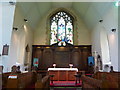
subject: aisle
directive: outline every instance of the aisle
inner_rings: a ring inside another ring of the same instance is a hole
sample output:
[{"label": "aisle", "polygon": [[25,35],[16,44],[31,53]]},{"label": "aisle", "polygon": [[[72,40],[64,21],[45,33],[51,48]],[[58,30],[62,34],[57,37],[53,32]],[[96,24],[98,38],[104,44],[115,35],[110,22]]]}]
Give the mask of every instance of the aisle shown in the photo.
[{"label": "aisle", "polygon": [[81,86],[82,82],[79,83],[78,81],[76,85],[75,81],[53,81],[53,83],[50,83],[50,90],[81,90]]},{"label": "aisle", "polygon": [[82,90],[82,88],[80,87],[51,87],[50,90]]},{"label": "aisle", "polygon": [[60,87],[58,86],[62,87],[60,86],[67,87],[80,87],[82,83],[80,80],[80,84],[78,81],[77,83],[77,85],[75,81],[53,81],[53,83],[50,82],[50,86],[53,87]]}]

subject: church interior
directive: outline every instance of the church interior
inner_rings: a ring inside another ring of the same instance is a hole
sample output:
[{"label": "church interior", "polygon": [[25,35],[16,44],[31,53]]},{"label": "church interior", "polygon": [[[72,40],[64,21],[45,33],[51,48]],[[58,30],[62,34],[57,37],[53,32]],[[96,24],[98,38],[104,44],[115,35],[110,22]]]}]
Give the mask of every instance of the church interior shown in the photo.
[{"label": "church interior", "polygon": [[44,89],[53,90],[67,90],[96,89],[118,89],[120,85],[119,80],[120,80],[119,51],[120,51],[119,44],[119,39],[120,34],[118,30],[120,25],[118,22],[120,18],[119,13],[119,7],[120,3],[119,0],[112,2],[68,2],[51,2],[18,2],[15,0],[0,1],[0,27],[2,27],[0,31],[0,90],[13,89],[19,89],[46,90]]}]

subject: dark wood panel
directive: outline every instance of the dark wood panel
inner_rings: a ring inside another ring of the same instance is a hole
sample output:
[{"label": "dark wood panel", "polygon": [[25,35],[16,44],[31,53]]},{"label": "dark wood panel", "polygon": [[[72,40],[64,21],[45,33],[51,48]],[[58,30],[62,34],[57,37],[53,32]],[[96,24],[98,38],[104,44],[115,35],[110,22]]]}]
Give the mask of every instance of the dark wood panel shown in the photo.
[{"label": "dark wood panel", "polygon": [[72,62],[74,66],[75,67],[79,67],[80,63],[80,56],[78,55],[80,55],[78,51],[74,51],[73,53],[72,51]]},{"label": "dark wood panel", "polygon": [[84,63],[83,66],[83,70],[86,70],[87,72],[88,68],[88,64],[87,60],[89,55],[90,55],[90,51],[89,48],[85,47],[84,46],[81,50],[82,56],[82,61],[83,59],[82,63]]},{"label": "dark wood panel", "polygon": [[74,75],[77,74],[76,71],[68,71],[68,80],[71,81],[76,79]]},{"label": "dark wood panel", "polygon": [[58,79],[59,81],[63,81],[67,80],[67,75],[66,71],[60,71],[58,72],[59,74],[59,78]]},{"label": "dark wood panel", "polygon": [[51,77],[51,80],[58,80],[59,77],[58,72],[59,71],[51,71],[50,70],[49,75],[54,75],[54,77]]},{"label": "dark wood panel", "polygon": [[60,71],[49,71],[49,75],[54,75],[53,79],[52,77],[50,78],[51,80],[64,81],[72,81],[76,80],[75,76],[74,75],[78,73],[75,71],[71,71],[63,70],[65,71],[58,70]]},{"label": "dark wood panel", "polygon": [[64,51],[60,52],[62,51],[58,52],[59,51],[55,52],[55,57],[54,62],[56,63],[57,67],[69,67],[69,62],[70,64],[69,59],[69,52],[62,52]]},{"label": "dark wood panel", "polygon": [[31,64],[32,63],[33,65],[33,60],[34,58],[38,58],[39,60],[39,67],[37,67],[41,70],[46,70],[50,67],[54,67],[52,66],[54,62],[55,63],[56,63],[57,66],[55,67],[69,67],[70,62],[71,63],[75,66],[72,67],[75,67],[79,69],[80,70],[88,70],[88,66],[87,61],[88,56],[91,54],[91,45],[84,45],[80,46],[82,45],[76,46],[78,45],[74,46],[71,46],[61,47],[46,45],[33,45],[32,60]]},{"label": "dark wood panel", "polygon": [[50,49],[45,49],[43,52],[43,54],[42,67],[40,68],[45,69],[49,69],[47,68],[52,67],[53,61],[53,57],[52,50]]}]

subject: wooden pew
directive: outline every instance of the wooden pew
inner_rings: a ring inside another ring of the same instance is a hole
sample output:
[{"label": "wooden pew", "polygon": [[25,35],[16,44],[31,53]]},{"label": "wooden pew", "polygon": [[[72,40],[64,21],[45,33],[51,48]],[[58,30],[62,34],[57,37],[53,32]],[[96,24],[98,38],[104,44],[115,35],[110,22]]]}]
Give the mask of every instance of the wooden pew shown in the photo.
[{"label": "wooden pew", "polygon": [[2,88],[5,88],[6,86],[8,77],[11,73],[12,72],[8,72],[6,73],[2,73]]},{"label": "wooden pew", "polygon": [[44,76],[41,80],[38,80],[35,84],[35,89],[37,90],[41,89],[39,90],[43,89],[42,90],[44,89],[46,89],[44,90],[49,89],[50,80],[50,76],[48,75]]},{"label": "wooden pew", "polygon": [[97,73],[93,76],[93,78],[85,76],[82,76],[81,78],[83,83],[82,87],[85,88],[97,88],[97,87],[102,89],[105,88],[109,89],[114,88],[112,89],[119,88],[120,82],[119,84],[120,77],[120,73],[118,72],[113,73],[115,72],[112,73],[102,72],[99,72]]},{"label": "wooden pew", "polygon": [[[119,83],[120,79],[120,72],[109,72],[111,73],[107,72],[98,72],[92,77],[98,79],[103,81],[103,82],[103,86],[104,88],[107,87],[108,88],[109,87],[114,88],[118,88],[120,85],[120,81]],[[106,84],[104,84],[104,83],[108,83]]]},{"label": "wooden pew", "polygon": [[17,78],[12,79],[14,78],[8,78],[6,88],[26,88],[31,85],[34,84],[33,78],[37,76],[34,76],[33,72],[30,72],[26,73],[16,74],[17,76]]},{"label": "wooden pew", "polygon": [[90,88],[95,89],[93,88],[97,89],[101,88],[102,82],[103,81],[99,80],[83,75],[81,77],[82,83],[82,87],[83,89],[88,88],[89,89]]},{"label": "wooden pew", "polygon": [[34,81],[32,81],[33,79],[32,80],[33,76],[33,73],[31,72],[27,72],[29,73],[23,73],[18,75],[18,88],[25,88],[29,86],[30,85],[34,84]]},{"label": "wooden pew", "polygon": [[[104,72],[104,73],[99,73],[99,76],[101,74],[102,78],[102,88],[118,88],[119,87],[119,83],[118,83],[120,79],[119,75],[120,77],[120,73],[118,72],[114,72],[110,73]],[[99,79],[99,78],[98,77],[98,79]]]},{"label": "wooden pew", "polygon": [[115,80],[119,80],[117,79],[120,78],[120,72],[98,72],[94,74],[93,77],[93,78],[97,79],[101,79],[100,80],[105,76],[107,75],[106,79],[108,79],[106,80],[112,79],[113,76]]}]

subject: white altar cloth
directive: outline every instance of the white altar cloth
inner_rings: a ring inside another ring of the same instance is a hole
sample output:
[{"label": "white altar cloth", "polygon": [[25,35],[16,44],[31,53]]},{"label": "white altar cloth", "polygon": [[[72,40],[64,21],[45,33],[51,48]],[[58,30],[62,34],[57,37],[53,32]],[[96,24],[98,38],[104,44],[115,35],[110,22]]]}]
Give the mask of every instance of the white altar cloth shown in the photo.
[{"label": "white altar cloth", "polygon": [[52,70],[53,71],[61,70],[61,71],[65,70],[66,71],[77,71],[78,73],[78,69],[76,68],[48,68],[48,71]]}]

